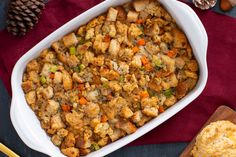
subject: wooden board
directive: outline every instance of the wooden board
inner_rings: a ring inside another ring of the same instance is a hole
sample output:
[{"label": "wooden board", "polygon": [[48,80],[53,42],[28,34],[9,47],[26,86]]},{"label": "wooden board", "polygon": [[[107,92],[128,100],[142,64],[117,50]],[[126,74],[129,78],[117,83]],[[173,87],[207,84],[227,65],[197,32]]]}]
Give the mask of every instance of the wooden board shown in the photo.
[{"label": "wooden board", "polygon": [[[235,124],[236,124],[236,112],[230,108],[226,106],[221,106],[217,108],[217,109],[204,125],[199,132],[200,133],[203,128],[212,122],[218,121],[221,120],[228,120]],[[191,154],[191,150],[193,149],[195,143],[195,139],[197,135],[193,138],[193,139],[185,149],[180,156],[181,157],[193,157],[189,154]]]}]

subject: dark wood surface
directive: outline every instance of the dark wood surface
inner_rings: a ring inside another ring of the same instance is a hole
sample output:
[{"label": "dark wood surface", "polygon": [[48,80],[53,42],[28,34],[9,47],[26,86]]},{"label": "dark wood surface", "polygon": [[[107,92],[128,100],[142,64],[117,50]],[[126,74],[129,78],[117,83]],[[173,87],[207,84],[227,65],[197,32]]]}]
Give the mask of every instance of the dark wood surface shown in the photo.
[{"label": "dark wood surface", "polygon": [[[212,122],[215,122],[221,120],[228,120],[235,124],[236,124],[236,112],[230,108],[226,106],[220,106],[208,120],[200,130],[199,132],[200,134],[201,130]],[[194,146],[196,137],[197,136],[197,134],[194,138],[185,149],[181,155],[179,156],[182,157],[191,157],[191,152]]]}]

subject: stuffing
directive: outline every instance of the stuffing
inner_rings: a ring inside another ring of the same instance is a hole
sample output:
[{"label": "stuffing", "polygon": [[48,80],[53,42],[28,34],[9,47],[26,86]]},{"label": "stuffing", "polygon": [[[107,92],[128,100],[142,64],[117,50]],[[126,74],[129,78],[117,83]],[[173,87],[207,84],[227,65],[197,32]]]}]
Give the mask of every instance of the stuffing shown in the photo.
[{"label": "stuffing", "polygon": [[98,66],[103,66],[104,64],[104,60],[105,60],[104,56],[100,55],[101,56],[95,57],[93,58],[91,62],[93,65]]},{"label": "stuffing", "polygon": [[28,104],[30,105],[35,104],[36,100],[36,92],[35,91],[31,91],[27,93],[26,93],[25,97]]},{"label": "stuffing", "polygon": [[66,137],[68,134],[68,130],[67,130],[63,128],[61,130],[60,128],[57,132],[57,135],[62,138]]},{"label": "stuffing", "polygon": [[188,84],[185,82],[179,82],[176,88],[176,97],[179,99],[185,96],[188,91]]},{"label": "stuffing", "polygon": [[142,34],[144,33],[142,31],[136,24],[132,23],[128,29],[128,35],[132,38],[136,38]]},{"label": "stuffing", "polygon": [[142,111],[142,113],[150,117],[156,117],[158,114],[158,109],[154,107],[145,107]]},{"label": "stuffing", "polygon": [[53,100],[48,100],[47,106],[46,107],[46,111],[51,115],[56,114],[57,113],[60,106],[59,107],[59,103]]},{"label": "stuffing", "polygon": [[94,48],[96,52],[100,52],[105,53],[109,46],[109,42],[103,42],[103,36],[101,34],[97,34],[99,35],[96,35],[95,40],[93,44],[93,48]]},{"label": "stuffing", "polygon": [[55,72],[53,82],[56,84],[60,84],[62,81],[62,73],[60,72]]},{"label": "stuffing", "polygon": [[65,127],[65,124],[63,122],[59,113],[56,114],[51,117],[51,128],[57,130],[58,130]]},{"label": "stuffing", "polygon": [[46,63],[45,63],[42,68],[41,73],[42,76],[48,77],[50,73],[50,70],[52,66],[52,64]]},{"label": "stuffing", "polygon": [[129,11],[127,15],[127,21],[130,22],[136,22],[138,19],[139,13],[134,11]]},{"label": "stuffing", "polygon": [[145,9],[148,4],[149,4],[149,0],[136,0],[133,2],[133,6],[136,11],[139,12]]},{"label": "stuffing", "polygon": [[125,21],[127,16],[127,14],[124,8],[120,6],[119,6],[115,8],[118,12],[117,16],[117,20],[120,21]]},{"label": "stuffing", "polygon": [[171,33],[169,32],[165,32],[162,36],[161,38],[163,42],[164,41],[165,43],[169,43],[173,42],[174,39]]},{"label": "stuffing", "polygon": [[64,70],[62,73],[62,76],[63,86],[65,90],[69,90],[72,89],[73,85],[72,79],[69,73],[68,72]]},{"label": "stuffing", "polygon": [[170,97],[166,98],[165,103],[164,101],[164,105],[168,106],[169,107],[176,103],[177,100],[175,96],[171,95]]},{"label": "stuffing", "polygon": [[99,123],[99,125],[98,123],[94,129],[94,133],[98,134],[99,136],[103,138],[108,134],[112,134],[113,132],[113,131],[110,127],[108,123]]},{"label": "stuffing", "polygon": [[170,72],[170,73],[175,71],[175,60],[170,58],[171,57],[169,57],[165,55],[161,55],[161,59],[162,61],[167,67],[168,72]]},{"label": "stuffing", "polygon": [[187,40],[187,39],[184,33],[182,32],[178,29],[173,29],[172,31],[174,38],[174,42],[173,46],[176,48],[186,48],[188,43]]},{"label": "stuffing", "polygon": [[117,16],[118,12],[117,10],[111,7],[112,8],[109,8],[107,15],[107,16],[106,20],[109,21],[116,21]]},{"label": "stuffing", "polygon": [[109,81],[108,85],[110,88],[116,92],[120,91],[122,88],[119,84],[119,82],[117,81]]},{"label": "stuffing", "polygon": [[151,37],[158,35],[159,35],[160,31],[160,29],[157,23],[155,22],[156,23],[151,23],[151,25],[147,27],[145,27],[144,31],[146,35],[150,36]]},{"label": "stuffing", "polygon": [[187,70],[185,70],[185,75],[188,77],[195,79],[199,78],[198,77],[197,73]]},{"label": "stuffing", "polygon": [[118,80],[119,78],[119,73],[113,70],[108,71],[110,70],[102,70],[101,72],[101,76],[102,76],[109,80]]},{"label": "stuffing", "polygon": [[119,52],[119,56],[121,56],[122,60],[131,60],[134,54],[135,53],[131,50],[133,49],[127,48],[123,48],[125,49],[121,49]]},{"label": "stuffing", "polygon": [[75,45],[79,42],[78,41],[75,34],[73,33],[71,33],[67,35],[62,38],[62,40],[64,44],[66,47],[70,47]]},{"label": "stuffing", "polygon": [[175,74],[172,74],[170,75],[164,79],[162,80],[161,85],[162,86],[164,90],[166,90],[172,87],[176,87],[178,84],[178,80]]},{"label": "stuffing", "polygon": [[59,146],[61,145],[63,139],[59,136],[56,134],[52,136],[51,141],[52,141],[54,145]]},{"label": "stuffing", "polygon": [[99,114],[100,110],[100,109],[99,105],[95,103],[89,102],[85,107],[84,112],[85,110],[85,115],[91,118],[94,118]]},{"label": "stuffing", "polygon": [[108,52],[109,52],[111,56],[116,57],[120,49],[120,44],[117,39],[112,39],[109,46]]},{"label": "stuffing", "polygon": [[125,121],[121,120],[117,122],[115,126],[117,126],[115,127],[123,130],[128,134],[134,133],[137,129],[135,125],[129,121]]},{"label": "stuffing", "polygon": [[110,138],[112,141],[112,142],[115,141],[121,137],[125,136],[125,132],[123,130],[119,129],[116,129],[116,128],[112,130],[114,131],[110,134],[108,134]]},{"label": "stuffing", "polygon": [[98,141],[98,145],[100,146],[104,146],[108,143],[109,139],[109,136],[108,138],[107,136],[103,138]]},{"label": "stuffing", "polygon": [[26,67],[27,72],[32,71],[37,71],[38,73],[39,69],[39,65],[37,61],[35,60],[33,60],[29,62]]},{"label": "stuffing", "polygon": [[134,123],[137,123],[141,121],[142,117],[143,116],[141,111],[140,110],[135,112],[134,113],[132,117],[133,118],[131,118]]},{"label": "stuffing", "polygon": [[95,29],[93,28],[89,28],[91,29],[87,30],[86,34],[85,39],[88,40],[94,37],[95,31]]},{"label": "stuffing", "polygon": [[30,71],[28,74],[28,80],[32,81],[37,84],[39,83],[39,76],[37,72],[35,71]]},{"label": "stuffing", "polygon": [[42,89],[41,93],[43,97],[43,98],[47,99],[51,99],[52,98],[54,94],[53,90],[54,89],[50,86],[47,87]]},{"label": "stuffing", "polygon": [[78,148],[70,147],[69,148],[61,149],[62,153],[67,156],[70,157],[78,157],[79,155],[79,149]]},{"label": "stuffing", "polygon": [[83,127],[83,122],[81,118],[83,117],[83,114],[79,114],[78,112],[74,111],[71,112],[73,113],[65,113],[65,119],[68,124],[73,127],[79,129],[82,125]]},{"label": "stuffing", "polygon": [[160,49],[158,45],[154,45],[152,42],[148,42],[147,44],[146,42],[145,48],[149,53],[153,55],[154,54],[158,54],[156,53],[160,52]]},{"label": "stuffing", "polygon": [[123,90],[129,93],[130,93],[136,88],[138,88],[138,85],[136,83],[132,83],[128,82],[123,85]]},{"label": "stuffing", "polygon": [[137,68],[141,68],[142,64],[141,60],[141,56],[137,55],[135,55],[132,60],[131,62],[131,66]]},{"label": "stuffing", "polygon": [[187,62],[187,67],[188,67],[190,71],[194,72],[198,71],[198,66],[196,60],[189,60],[191,61]]},{"label": "stuffing", "polygon": [[116,36],[116,29],[114,24],[110,25],[109,26],[109,36],[113,38]]},{"label": "stuffing", "polygon": [[27,93],[32,90],[35,89],[35,85],[34,85],[33,81],[27,81],[29,80],[22,82],[22,85],[21,85],[24,92]]},{"label": "stuffing", "polygon": [[74,74],[73,72],[72,78],[74,82],[82,83],[86,82],[85,81],[82,77],[78,75],[79,74],[75,72]]},{"label": "stuffing", "polygon": [[116,70],[120,73],[118,74],[128,74],[129,72],[129,65],[124,62],[120,62],[119,64],[119,68]]},{"label": "stuffing", "polygon": [[180,57],[176,57],[178,58],[175,58],[175,64],[178,69],[182,69],[184,67],[185,63],[184,59]]},{"label": "stuffing", "polygon": [[121,113],[120,113],[122,117],[127,118],[127,119],[133,116],[133,114],[132,110],[128,107],[127,106],[123,108],[122,107]]},{"label": "stuffing", "polygon": [[147,108],[145,107],[150,107],[148,108],[153,107],[157,107],[158,105],[158,97],[152,97],[150,98],[145,98],[141,100],[141,105],[142,109]]}]

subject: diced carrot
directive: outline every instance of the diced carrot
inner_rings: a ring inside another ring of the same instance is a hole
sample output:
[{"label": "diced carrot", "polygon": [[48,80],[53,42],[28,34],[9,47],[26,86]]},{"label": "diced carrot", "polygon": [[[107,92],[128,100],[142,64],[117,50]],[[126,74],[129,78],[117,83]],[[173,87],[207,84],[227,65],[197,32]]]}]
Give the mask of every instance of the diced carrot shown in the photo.
[{"label": "diced carrot", "polygon": [[101,118],[101,122],[106,122],[108,119],[109,118],[105,115],[102,115]]},{"label": "diced carrot", "polygon": [[159,106],[159,109],[158,109],[161,114],[162,112],[163,114],[164,110],[163,106]]},{"label": "diced carrot", "polygon": [[169,58],[174,58],[176,56],[177,52],[177,51],[178,50],[174,49],[172,50],[171,50],[167,52],[167,56],[171,57]]},{"label": "diced carrot", "polygon": [[137,19],[136,23],[138,24],[142,24],[143,22],[143,20],[141,19]]},{"label": "diced carrot", "polygon": [[132,49],[133,53],[137,53],[139,50],[140,49],[136,46],[135,45]]},{"label": "diced carrot", "polygon": [[145,39],[141,38],[143,39],[139,39],[137,42],[138,45],[143,46],[146,44]]},{"label": "diced carrot", "polygon": [[152,65],[149,63],[145,65],[144,66],[145,70],[148,71],[152,71],[153,69]]},{"label": "diced carrot", "polygon": [[104,40],[104,42],[110,42],[111,38],[109,35],[105,35]]},{"label": "diced carrot", "polygon": [[79,100],[79,104],[84,105],[88,102],[87,101],[84,97],[81,97]]},{"label": "diced carrot", "polygon": [[66,104],[62,104],[61,107],[61,108],[64,112],[68,112],[71,111],[72,107],[72,106]]},{"label": "diced carrot", "polygon": [[149,97],[149,93],[147,91],[144,91],[140,92],[140,96],[142,100],[143,99]]},{"label": "diced carrot", "polygon": [[143,65],[149,64],[148,58],[145,56],[143,56],[140,58]]},{"label": "diced carrot", "polygon": [[84,84],[79,84],[78,86],[78,90],[81,91],[85,90]]},{"label": "diced carrot", "polygon": [[50,73],[50,76],[48,76],[52,79],[54,79],[55,74],[54,73]]}]

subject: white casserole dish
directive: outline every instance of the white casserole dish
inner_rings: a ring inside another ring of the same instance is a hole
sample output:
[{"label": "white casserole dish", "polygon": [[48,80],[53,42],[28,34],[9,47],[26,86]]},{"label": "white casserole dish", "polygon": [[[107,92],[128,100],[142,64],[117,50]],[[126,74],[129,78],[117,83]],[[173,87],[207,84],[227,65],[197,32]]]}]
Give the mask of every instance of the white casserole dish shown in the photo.
[{"label": "white casserole dish", "polygon": [[[56,146],[54,146],[50,139],[40,125],[39,121],[34,113],[27,104],[24,95],[22,88],[21,89],[22,78],[26,65],[29,61],[38,56],[41,50],[50,46],[52,42],[57,40],[81,25],[87,23],[88,21],[104,12],[111,6],[115,6],[126,3],[131,0],[107,0],[92,8],[80,15],[76,17],[52,33],[40,42],[19,59],[13,70],[11,79],[12,91],[12,98],[10,116],[14,127],[20,137],[26,145],[33,149],[53,157],[65,157]],[[97,157],[104,156],[127,144],[143,135],[159,125],[174,115],[189,104],[191,102],[201,94],[206,84],[208,75],[206,59],[208,40],[206,32],[202,24],[197,16],[192,9],[183,3],[175,0],[159,0],[173,17],[186,34],[191,45],[195,56],[199,64],[200,75],[199,80],[195,88],[186,96],[169,109],[140,128],[134,133],[108,145],[95,152],[88,154],[87,157]]]}]

